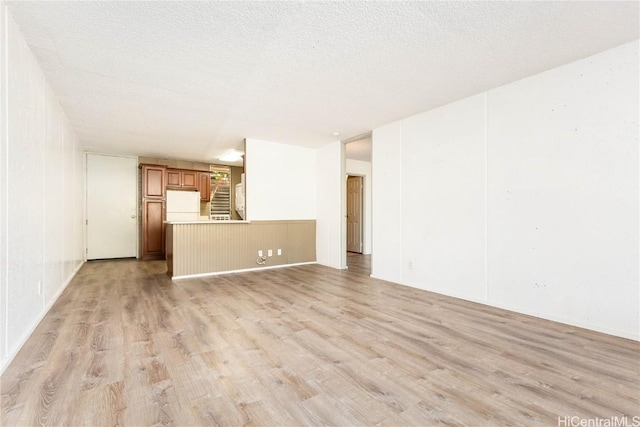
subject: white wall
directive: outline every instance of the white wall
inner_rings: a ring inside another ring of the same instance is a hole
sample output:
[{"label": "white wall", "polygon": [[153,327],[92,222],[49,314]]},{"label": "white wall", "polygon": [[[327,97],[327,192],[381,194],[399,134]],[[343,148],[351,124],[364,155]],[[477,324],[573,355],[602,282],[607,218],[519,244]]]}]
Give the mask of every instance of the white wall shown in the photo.
[{"label": "white wall", "polygon": [[489,239],[488,244],[489,298],[497,304],[604,331],[640,338],[640,310],[638,237],[639,233],[638,183],[639,89],[638,43],[636,42],[489,92],[488,124],[489,132]]},{"label": "white wall", "polygon": [[317,262],[334,268],[346,268],[346,242],[343,238],[346,226],[346,188],[345,179],[344,144],[338,141],[317,149],[317,207],[316,230],[316,246]]},{"label": "white wall", "polygon": [[0,228],[0,331],[0,372],[3,371],[6,365],[5,360],[8,359],[7,352],[6,330],[7,320],[7,308],[6,299],[8,291],[8,275],[7,268],[8,263],[7,236],[8,236],[7,223],[8,168],[7,137],[6,111],[5,107],[6,103],[6,67],[5,63],[7,43],[6,38],[6,7],[3,1],[0,4]]},{"label": "white wall", "polygon": [[345,195],[346,191],[344,181],[345,172],[344,159],[344,144],[338,141],[317,149],[308,148],[248,138],[245,145],[245,167],[247,219],[251,220],[316,219],[316,250],[318,263],[336,268],[345,268],[346,260],[346,243],[342,241],[344,223]]},{"label": "white wall", "polygon": [[[634,42],[386,126],[373,131],[373,240],[373,270],[376,276],[413,286],[634,339],[640,338],[638,153],[639,131],[638,42]],[[401,170],[401,196],[391,190],[388,174]],[[401,211],[400,229],[387,219]]]},{"label": "white wall", "polygon": [[6,28],[1,34],[2,58],[8,53],[8,61],[1,64],[2,82],[2,167],[1,218],[2,247],[1,272],[2,311],[0,329],[1,369],[4,370],[12,358],[82,264],[83,234],[82,222],[83,214],[83,161],[74,136],[59,105],[45,82],[42,72],[12,19],[2,3],[2,18]]},{"label": "white wall", "polygon": [[364,205],[363,226],[364,230],[363,237],[363,254],[371,254],[371,211],[372,207],[371,203],[372,187],[371,162],[348,159],[346,159],[346,174],[351,175],[363,176],[364,196]]},{"label": "white wall", "polygon": [[404,283],[420,287],[427,282],[430,290],[477,299],[485,297],[482,285],[485,280],[485,137],[485,119],[484,110],[486,94],[481,94],[402,121],[402,214],[401,219],[403,256],[402,275]]},{"label": "white wall", "polygon": [[247,220],[279,220],[316,219],[316,150],[314,149],[247,138],[245,148],[245,163],[246,201]]},{"label": "white wall", "polygon": [[372,196],[372,240],[371,277],[402,283],[403,248],[402,243],[402,187],[403,183],[402,170],[402,122],[395,122],[391,124],[372,130],[372,181],[373,185]]}]

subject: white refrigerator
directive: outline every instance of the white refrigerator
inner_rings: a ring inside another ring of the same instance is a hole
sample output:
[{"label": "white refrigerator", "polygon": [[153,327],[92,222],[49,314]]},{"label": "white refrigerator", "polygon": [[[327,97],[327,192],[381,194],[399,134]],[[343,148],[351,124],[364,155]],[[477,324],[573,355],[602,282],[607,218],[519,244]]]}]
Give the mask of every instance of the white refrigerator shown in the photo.
[{"label": "white refrigerator", "polygon": [[166,199],[166,221],[196,221],[200,219],[200,193],[197,191],[179,191],[167,190]]},{"label": "white refrigerator", "polygon": [[245,218],[245,198],[244,194],[245,182],[245,175],[243,172],[241,175],[241,183],[237,184],[235,188],[235,209],[243,221]]}]

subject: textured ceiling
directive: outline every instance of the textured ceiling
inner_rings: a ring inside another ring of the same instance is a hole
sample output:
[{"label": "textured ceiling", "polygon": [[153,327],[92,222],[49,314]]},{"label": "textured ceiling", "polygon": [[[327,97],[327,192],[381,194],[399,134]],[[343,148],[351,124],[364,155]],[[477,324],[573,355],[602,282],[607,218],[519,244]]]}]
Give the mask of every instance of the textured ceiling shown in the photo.
[{"label": "textured ceiling", "polygon": [[587,56],[639,38],[638,2],[159,2],[44,2],[7,2],[10,11],[40,63],[84,147],[88,150],[211,161],[230,148],[241,148],[244,137],[316,147],[336,140],[334,132],[347,139],[379,126]]}]

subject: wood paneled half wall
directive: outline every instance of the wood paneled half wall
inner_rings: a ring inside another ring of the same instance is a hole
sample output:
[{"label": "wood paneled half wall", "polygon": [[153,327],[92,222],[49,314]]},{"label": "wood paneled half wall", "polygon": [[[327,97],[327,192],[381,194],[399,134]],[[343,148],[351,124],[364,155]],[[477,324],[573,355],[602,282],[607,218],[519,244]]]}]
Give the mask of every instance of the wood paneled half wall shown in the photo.
[{"label": "wood paneled half wall", "polygon": [[[316,262],[316,220],[283,220],[281,221],[219,222],[167,223],[167,262],[169,275],[174,278],[213,274],[223,272],[305,263]],[[259,251],[262,251],[265,260],[259,259]],[[273,254],[269,257],[269,249]]]}]

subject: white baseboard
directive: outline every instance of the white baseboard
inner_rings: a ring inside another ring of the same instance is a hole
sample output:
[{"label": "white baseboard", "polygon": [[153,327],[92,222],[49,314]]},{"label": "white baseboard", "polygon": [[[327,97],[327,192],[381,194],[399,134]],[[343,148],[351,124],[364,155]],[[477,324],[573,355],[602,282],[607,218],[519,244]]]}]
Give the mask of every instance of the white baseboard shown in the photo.
[{"label": "white baseboard", "polygon": [[[640,336],[629,332],[609,328],[559,316],[550,315],[521,307],[499,303],[483,299],[472,298],[461,295],[426,288],[415,284],[394,282],[401,285],[423,290],[450,297],[481,304],[488,306],[516,313],[534,317],[584,329],[628,339],[636,341],[640,341]],[[382,280],[392,281],[387,279]]]},{"label": "white baseboard", "polygon": [[71,282],[79,270],[84,265],[85,261],[83,260],[61,287],[55,295],[44,308],[41,314],[32,325],[24,334],[18,345],[2,360],[0,370],[0,375],[2,374],[22,348],[26,342],[31,336],[37,327],[44,318],[66,288]]},{"label": "white baseboard", "polygon": [[230,270],[217,272],[203,273],[188,275],[174,276],[170,279],[177,280],[195,278],[214,276],[218,275],[239,273],[256,271],[289,267],[296,266],[313,264],[317,264],[316,260],[311,262],[304,262],[300,263],[286,264],[271,266],[248,268],[249,269]]},{"label": "white baseboard", "polygon": [[640,336],[627,332],[591,324],[562,317],[549,315],[542,313],[517,307],[490,302],[482,301],[477,301],[479,303],[506,310],[559,323],[590,330],[593,331],[636,341],[640,341]]},{"label": "white baseboard", "polygon": [[340,270],[347,270],[348,268],[348,266],[343,267],[339,265],[330,264],[328,263],[318,262],[318,264],[324,266],[335,269]]}]

